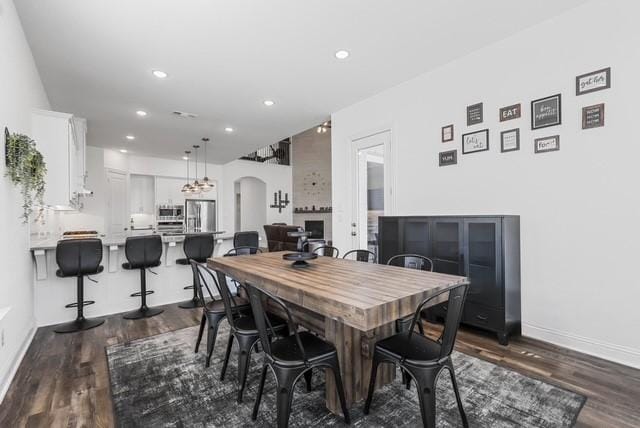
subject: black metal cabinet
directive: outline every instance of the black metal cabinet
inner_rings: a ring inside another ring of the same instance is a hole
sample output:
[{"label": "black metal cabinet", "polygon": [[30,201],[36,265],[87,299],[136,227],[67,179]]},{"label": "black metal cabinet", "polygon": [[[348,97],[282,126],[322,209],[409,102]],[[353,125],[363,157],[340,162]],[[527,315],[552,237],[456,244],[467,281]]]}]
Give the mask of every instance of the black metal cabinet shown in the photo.
[{"label": "black metal cabinet", "polygon": [[[471,282],[461,322],[496,333],[500,343],[506,345],[510,334],[519,332],[521,323],[520,296],[520,243],[519,216],[454,216],[392,217],[386,216],[379,219],[380,247],[380,263],[386,263],[389,258],[396,254],[413,253],[430,257],[434,262],[434,271],[444,273],[467,276]],[[430,309],[430,316],[443,318],[446,313],[446,305],[442,304]]]}]

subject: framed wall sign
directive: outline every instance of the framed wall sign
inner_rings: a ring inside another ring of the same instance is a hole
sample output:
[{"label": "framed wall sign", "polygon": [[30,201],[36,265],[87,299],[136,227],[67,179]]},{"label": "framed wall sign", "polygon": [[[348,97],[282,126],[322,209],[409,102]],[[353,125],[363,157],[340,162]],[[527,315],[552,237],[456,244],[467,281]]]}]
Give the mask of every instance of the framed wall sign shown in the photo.
[{"label": "framed wall sign", "polygon": [[483,130],[477,131],[470,133],[464,134],[462,137],[462,153],[467,154],[489,150],[489,132],[488,128]]},{"label": "framed wall sign", "polygon": [[519,128],[507,130],[501,132],[501,152],[505,152],[516,151],[520,149],[520,143]]},{"label": "framed wall sign", "polygon": [[557,125],[561,124],[561,94],[558,94],[536,100],[531,102],[531,128],[533,130]]},{"label": "framed wall sign", "polygon": [[576,94],[577,96],[601,90],[607,89],[611,87],[611,68],[609,67],[581,75],[576,77]]},{"label": "framed wall sign", "polygon": [[467,126],[483,123],[483,103],[478,103],[473,105],[467,106]]},{"label": "framed wall sign", "polygon": [[499,109],[499,118],[500,122],[508,121],[509,120],[516,119],[521,117],[521,104],[520,103],[504,107]]},{"label": "framed wall sign", "polygon": [[454,125],[453,124],[442,127],[441,132],[441,140],[442,142],[446,142],[453,141],[454,139]]},{"label": "framed wall sign", "polygon": [[604,103],[599,104],[585,107],[583,107],[582,112],[582,129],[587,129],[600,127],[604,126]]},{"label": "framed wall sign", "polygon": [[540,138],[534,140],[535,148],[535,153],[541,153],[553,151],[558,151],[560,148],[560,142],[559,135],[554,135],[556,136],[552,136]]},{"label": "framed wall sign", "polygon": [[451,151],[440,152],[439,155],[439,165],[440,167],[444,166],[453,165],[457,164],[457,150],[449,150]]}]

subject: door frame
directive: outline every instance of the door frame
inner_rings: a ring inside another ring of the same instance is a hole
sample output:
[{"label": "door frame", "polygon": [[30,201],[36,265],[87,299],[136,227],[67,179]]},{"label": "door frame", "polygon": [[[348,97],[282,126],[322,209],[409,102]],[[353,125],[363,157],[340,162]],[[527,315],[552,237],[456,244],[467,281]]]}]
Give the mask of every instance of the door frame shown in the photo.
[{"label": "door frame", "polygon": [[[376,146],[376,144],[367,145],[358,143],[367,138],[385,133],[389,134],[388,140],[384,145],[384,216],[394,215],[396,208],[396,199],[395,195],[396,179],[396,161],[393,149],[395,146],[393,127],[389,125],[367,131],[354,134],[349,137],[349,159],[348,168],[350,177],[351,187],[350,196],[352,201],[351,208],[350,223],[348,228],[350,232],[353,232],[353,224],[359,224],[358,215],[358,194],[359,188],[358,177],[356,177],[357,167],[358,151],[364,148]],[[351,243],[359,248],[359,242],[360,236],[351,236]]]},{"label": "door frame", "polygon": [[[111,234],[111,222],[112,218],[111,211],[111,196],[108,188],[109,184],[108,180],[109,178],[109,174],[119,174],[124,176],[125,184],[125,216],[124,223],[127,225],[127,217],[130,216],[130,177],[128,172],[123,170],[112,168],[104,168],[104,182],[106,186],[107,196],[105,203],[107,208],[105,218],[106,222],[105,227],[107,236]],[[124,231],[125,235],[129,232],[129,226],[127,226]]]}]

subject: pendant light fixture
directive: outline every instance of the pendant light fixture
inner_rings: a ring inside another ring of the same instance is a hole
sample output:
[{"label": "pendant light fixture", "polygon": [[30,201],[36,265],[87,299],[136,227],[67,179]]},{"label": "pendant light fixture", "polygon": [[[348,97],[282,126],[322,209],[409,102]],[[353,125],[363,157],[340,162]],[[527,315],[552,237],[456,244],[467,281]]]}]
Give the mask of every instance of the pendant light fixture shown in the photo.
[{"label": "pendant light fixture", "polygon": [[187,183],[182,186],[181,192],[186,193],[191,193],[191,185],[189,181],[190,177],[189,176],[189,159],[191,152],[189,151],[185,151],[185,157],[184,157],[187,163]]},{"label": "pendant light fixture", "polygon": [[209,192],[213,187],[213,185],[208,177],[207,172],[207,147],[209,140],[210,139],[206,137],[202,138],[202,139],[204,147],[204,165],[205,169],[204,178],[203,177],[201,184],[200,182],[200,187],[203,192]]},{"label": "pendant light fixture", "polygon": [[197,177],[198,177],[198,150],[200,146],[198,145],[193,145],[193,146],[195,153],[195,176],[193,184],[191,186],[191,193],[196,194],[197,194],[201,193],[202,189],[201,190],[200,184]]}]

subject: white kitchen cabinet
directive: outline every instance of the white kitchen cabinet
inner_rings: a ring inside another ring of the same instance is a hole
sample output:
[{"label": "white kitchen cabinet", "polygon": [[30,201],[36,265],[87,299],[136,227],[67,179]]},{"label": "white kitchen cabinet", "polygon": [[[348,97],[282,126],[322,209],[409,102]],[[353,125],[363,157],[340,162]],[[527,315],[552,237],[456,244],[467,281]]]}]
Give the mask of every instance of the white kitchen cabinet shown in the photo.
[{"label": "white kitchen cabinet", "polygon": [[132,174],[130,176],[130,208],[131,214],[146,214],[153,215],[155,210],[155,177],[153,176]]},{"label": "white kitchen cabinet", "polygon": [[36,142],[37,149],[42,153],[47,169],[47,173],[45,178],[46,188],[44,198],[45,205],[58,210],[74,210],[78,200],[78,194],[84,190],[84,186],[86,174],[85,166],[86,146],[86,121],[70,114],[43,110],[35,110],[32,115],[32,127],[31,136]]},{"label": "white kitchen cabinet", "polygon": [[165,204],[172,205],[180,205],[184,204],[184,195],[181,191],[182,186],[185,184],[185,180],[180,178],[158,177],[156,179],[156,204],[165,205]]}]

